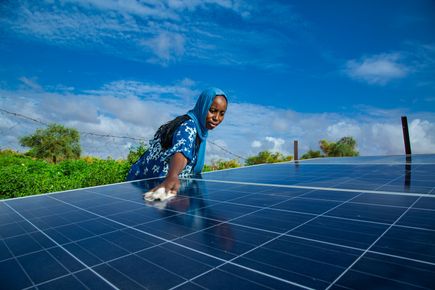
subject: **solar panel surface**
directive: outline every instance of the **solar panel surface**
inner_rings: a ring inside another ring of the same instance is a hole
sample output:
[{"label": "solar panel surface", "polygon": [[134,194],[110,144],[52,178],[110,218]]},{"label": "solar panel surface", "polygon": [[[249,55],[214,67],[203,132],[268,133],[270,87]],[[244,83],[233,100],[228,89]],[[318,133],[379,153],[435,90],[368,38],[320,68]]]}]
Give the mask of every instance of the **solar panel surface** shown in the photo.
[{"label": "solar panel surface", "polygon": [[182,179],[182,187],[177,197],[167,202],[145,203],[141,194],[160,181],[152,180],[104,186],[0,201],[0,289],[279,289],[433,289],[435,285],[435,167],[435,155],[417,155],[407,162],[404,156],[317,159],[295,163],[262,165],[202,174],[202,179]]}]

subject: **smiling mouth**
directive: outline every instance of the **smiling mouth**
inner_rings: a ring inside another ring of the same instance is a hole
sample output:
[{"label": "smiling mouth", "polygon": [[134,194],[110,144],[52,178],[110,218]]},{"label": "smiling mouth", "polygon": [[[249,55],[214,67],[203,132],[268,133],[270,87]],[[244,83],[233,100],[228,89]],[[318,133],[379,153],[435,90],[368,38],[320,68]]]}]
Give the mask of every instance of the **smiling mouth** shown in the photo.
[{"label": "smiling mouth", "polygon": [[217,124],[216,124],[209,122],[208,125],[212,130],[214,128],[217,127]]}]

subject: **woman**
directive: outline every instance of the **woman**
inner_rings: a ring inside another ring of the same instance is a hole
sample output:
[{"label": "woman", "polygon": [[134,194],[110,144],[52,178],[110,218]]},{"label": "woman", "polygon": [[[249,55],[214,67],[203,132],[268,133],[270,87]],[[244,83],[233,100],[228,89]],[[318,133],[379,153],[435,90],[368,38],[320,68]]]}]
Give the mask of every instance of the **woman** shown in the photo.
[{"label": "woman", "polygon": [[176,118],[160,127],[155,134],[149,148],[131,168],[127,176],[127,180],[132,180],[156,177],[166,177],[162,183],[150,191],[154,191],[160,188],[164,188],[166,193],[170,192],[175,194],[178,190],[180,186],[179,177],[183,177],[201,172],[204,164],[205,155],[206,139],[208,136],[208,131],[215,128],[223,121],[225,113],[227,109],[227,98],[224,92],[216,88],[209,88],[202,92],[198,99],[194,108],[185,115]]}]

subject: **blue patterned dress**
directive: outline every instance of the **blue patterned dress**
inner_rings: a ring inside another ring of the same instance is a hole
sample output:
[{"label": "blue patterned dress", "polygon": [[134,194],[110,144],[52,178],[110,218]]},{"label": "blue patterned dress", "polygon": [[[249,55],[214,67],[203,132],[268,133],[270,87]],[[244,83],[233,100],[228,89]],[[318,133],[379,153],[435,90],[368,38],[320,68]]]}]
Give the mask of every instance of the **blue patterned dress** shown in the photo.
[{"label": "blue patterned dress", "polygon": [[179,175],[181,177],[185,177],[192,174],[197,160],[197,148],[196,141],[197,131],[195,123],[191,118],[181,124],[174,133],[172,139],[172,146],[166,150],[162,148],[159,137],[150,141],[149,148],[140,158],[137,162],[132,165],[126,179],[127,181],[155,177],[164,177],[168,174],[170,160],[173,155],[178,152],[183,154],[187,159],[187,164]]}]

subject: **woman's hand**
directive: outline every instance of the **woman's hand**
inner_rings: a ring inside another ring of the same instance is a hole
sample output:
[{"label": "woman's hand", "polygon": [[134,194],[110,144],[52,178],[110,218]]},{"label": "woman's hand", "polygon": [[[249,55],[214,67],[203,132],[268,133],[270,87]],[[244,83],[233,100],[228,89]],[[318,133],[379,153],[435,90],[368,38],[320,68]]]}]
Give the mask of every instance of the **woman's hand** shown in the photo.
[{"label": "woman's hand", "polygon": [[165,192],[168,193],[176,194],[177,193],[180,186],[180,182],[178,178],[178,175],[173,175],[175,176],[167,176],[163,182],[159,185],[153,188],[151,191],[155,191],[159,189],[160,188],[165,188]]},{"label": "woman's hand", "polygon": [[151,191],[156,191],[160,188],[165,188],[165,193],[176,194],[180,187],[180,182],[178,176],[187,164],[187,160],[185,156],[181,153],[177,152],[172,157],[170,162],[167,176],[163,182],[159,185],[153,188]]}]

